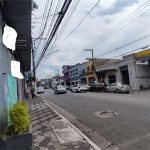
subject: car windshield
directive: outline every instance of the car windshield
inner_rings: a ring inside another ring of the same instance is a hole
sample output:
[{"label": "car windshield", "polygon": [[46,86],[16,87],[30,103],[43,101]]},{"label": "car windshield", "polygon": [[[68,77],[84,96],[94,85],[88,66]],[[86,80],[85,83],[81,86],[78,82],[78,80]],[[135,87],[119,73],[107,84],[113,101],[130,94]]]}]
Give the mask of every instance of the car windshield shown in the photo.
[{"label": "car windshield", "polygon": [[39,87],[36,89],[43,89],[43,87]]},{"label": "car windshield", "polygon": [[66,88],[64,86],[60,85],[58,85],[57,88]]}]

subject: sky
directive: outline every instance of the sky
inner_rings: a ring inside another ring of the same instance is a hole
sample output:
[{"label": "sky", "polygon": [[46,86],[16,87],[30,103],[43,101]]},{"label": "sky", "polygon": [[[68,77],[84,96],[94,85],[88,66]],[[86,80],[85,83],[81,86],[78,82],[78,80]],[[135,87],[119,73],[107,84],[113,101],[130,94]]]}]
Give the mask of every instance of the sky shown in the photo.
[{"label": "sky", "polygon": [[[93,10],[84,20],[76,30],[71,34],[70,34],[87,14],[97,2],[98,0],[72,0],[71,4],[64,18],[61,23],[57,32],[45,55],[51,53],[51,55],[42,60],[36,71],[37,77],[39,80],[47,77],[48,76],[52,76],[59,72],[59,74],[62,74],[62,65],[74,65],[78,63],[87,62],[86,58],[91,58],[91,52],[84,52],[84,49],[89,48],[94,50],[94,58],[112,58],[116,56],[121,55],[149,44],[150,37],[144,39],[140,41],[128,46],[108,54],[101,56],[103,54],[117,48],[122,46],[150,33],[149,27],[150,21],[150,11],[148,11],[150,8],[150,1],[144,0],[101,0],[98,4]],[[53,11],[55,11],[57,2],[61,2],[60,8],[58,8],[58,12],[60,12],[61,7],[64,1],[65,0],[54,0],[50,14],[53,15],[55,14],[55,19],[52,25],[52,20],[53,16],[49,17],[46,28],[41,41],[37,40],[35,43],[35,47],[37,51],[35,61],[39,59],[41,53],[58,15]],[[32,30],[32,37],[35,38],[39,37],[41,30],[40,31],[41,26],[44,22],[43,18],[39,19],[34,19],[43,16],[45,7],[45,4],[49,9],[51,0],[46,5],[47,0],[35,0],[38,6],[38,10],[32,11],[32,26],[35,26]],[[62,28],[68,16],[71,8],[79,1],[78,5],[64,30],[59,39],[58,38],[62,30]],[[53,44],[55,40],[56,41],[54,48],[50,49]],[[90,45],[98,39],[99,39],[96,44]],[[64,40],[68,35],[68,37],[64,42]],[[56,50],[60,50],[56,52]],[[57,44],[62,43],[59,45]]]}]

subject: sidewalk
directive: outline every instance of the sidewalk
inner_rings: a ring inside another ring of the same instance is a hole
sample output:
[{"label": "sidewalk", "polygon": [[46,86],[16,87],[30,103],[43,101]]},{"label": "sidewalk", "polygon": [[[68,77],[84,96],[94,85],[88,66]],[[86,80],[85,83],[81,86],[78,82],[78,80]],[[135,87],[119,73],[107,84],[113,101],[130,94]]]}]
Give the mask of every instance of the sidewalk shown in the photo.
[{"label": "sidewalk", "polygon": [[75,131],[65,119],[60,116],[40,97],[37,97],[33,100],[28,100],[29,106],[29,113],[32,121],[32,125],[33,145],[33,150],[95,150],[95,149],[91,147],[91,146],[80,134]]}]

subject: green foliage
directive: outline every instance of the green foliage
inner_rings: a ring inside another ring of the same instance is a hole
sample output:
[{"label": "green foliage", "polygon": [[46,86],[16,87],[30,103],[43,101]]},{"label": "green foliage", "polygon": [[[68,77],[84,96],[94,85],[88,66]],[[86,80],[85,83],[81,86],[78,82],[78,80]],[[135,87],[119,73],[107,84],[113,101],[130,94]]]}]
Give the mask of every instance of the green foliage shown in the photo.
[{"label": "green foliage", "polygon": [[8,128],[7,126],[5,134],[8,135],[19,134],[23,132],[27,131],[30,124],[30,120],[28,112],[28,106],[26,101],[18,101],[8,112],[10,118],[8,124]]},{"label": "green foliage", "polygon": [[38,6],[35,1],[32,1],[32,11],[35,11],[35,9],[38,9]]}]

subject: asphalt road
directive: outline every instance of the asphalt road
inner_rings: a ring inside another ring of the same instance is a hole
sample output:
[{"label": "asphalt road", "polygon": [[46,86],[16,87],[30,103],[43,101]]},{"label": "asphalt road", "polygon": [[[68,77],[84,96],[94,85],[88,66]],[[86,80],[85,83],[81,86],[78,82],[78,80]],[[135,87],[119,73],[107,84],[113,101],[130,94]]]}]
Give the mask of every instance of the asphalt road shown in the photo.
[{"label": "asphalt road", "polygon": [[[48,99],[57,105],[66,110],[72,114],[77,117],[80,122],[86,125],[114,144],[118,146],[122,150],[150,150],[150,91],[134,92],[136,93],[126,94],[104,93],[103,92],[97,93],[93,92],[81,93],[71,93],[69,90],[67,94],[61,94],[55,95],[53,90],[47,89],[43,95]],[[105,110],[111,110],[119,112],[121,114],[107,118],[99,118],[93,114],[98,111],[102,111]]]}]

